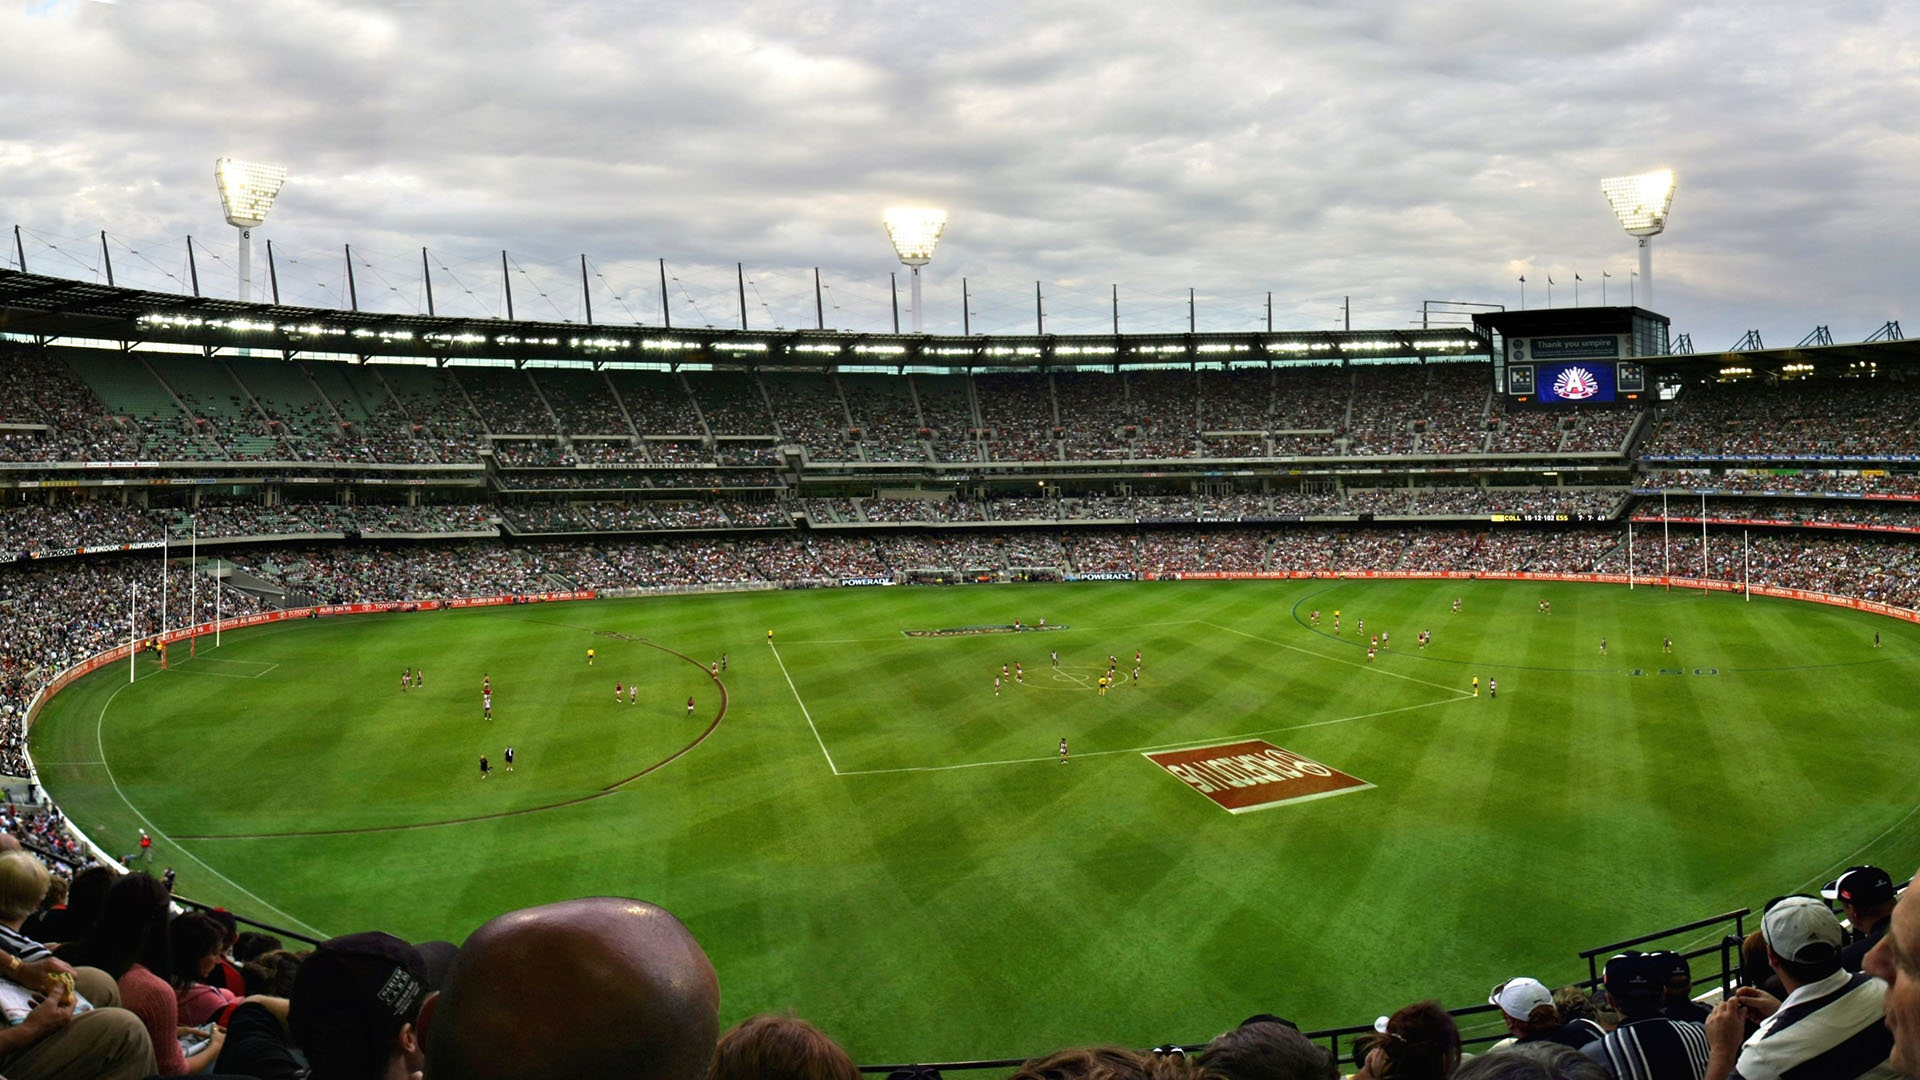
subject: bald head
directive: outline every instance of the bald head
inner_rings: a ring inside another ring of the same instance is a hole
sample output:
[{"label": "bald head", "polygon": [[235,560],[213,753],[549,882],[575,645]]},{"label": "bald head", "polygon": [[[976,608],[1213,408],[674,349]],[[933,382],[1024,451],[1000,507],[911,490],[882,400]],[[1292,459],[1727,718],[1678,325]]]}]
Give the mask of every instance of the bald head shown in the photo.
[{"label": "bald head", "polygon": [[642,901],[616,898],[588,898],[511,912],[486,923],[464,943],[440,995],[420,1021],[427,1041],[427,1074],[438,1080],[592,1080],[615,1075],[645,1080],[702,1080],[717,1042],[719,991],[714,969],[688,930],[668,911]]}]

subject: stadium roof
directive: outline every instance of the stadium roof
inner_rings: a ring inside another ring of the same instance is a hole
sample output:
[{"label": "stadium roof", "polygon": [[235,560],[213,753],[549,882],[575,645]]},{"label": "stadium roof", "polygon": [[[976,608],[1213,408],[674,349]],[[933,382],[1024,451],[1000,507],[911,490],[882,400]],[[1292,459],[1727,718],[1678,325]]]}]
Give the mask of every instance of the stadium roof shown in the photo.
[{"label": "stadium roof", "polygon": [[563,360],[594,363],[713,364],[772,366],[901,365],[1020,369],[1036,366],[1217,362],[1229,363],[1305,362],[1402,357],[1433,358],[1487,356],[1491,345],[1485,337],[1465,328],[1111,335],[931,335],[859,333],[833,330],[771,331],[457,318],[297,307],[135,290],[12,271],[0,271],[0,332],[46,339],[97,339],[122,343],[165,342],[217,351],[243,348],[291,355],[321,353],[373,358]]}]

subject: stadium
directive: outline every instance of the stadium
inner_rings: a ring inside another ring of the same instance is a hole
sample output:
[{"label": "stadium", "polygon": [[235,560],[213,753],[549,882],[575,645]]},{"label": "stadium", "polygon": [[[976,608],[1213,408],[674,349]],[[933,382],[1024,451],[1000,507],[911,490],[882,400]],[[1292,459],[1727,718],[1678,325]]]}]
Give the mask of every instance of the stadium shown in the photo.
[{"label": "stadium", "polygon": [[[1714,1075],[1795,1076],[1908,1076],[1882,942],[1920,850],[1919,753],[1904,741],[1920,638],[1920,360],[1891,307],[1857,333],[1701,348],[1673,322],[1726,274],[1695,253],[1655,301],[1652,250],[1676,189],[1672,171],[1582,183],[1622,261],[1587,278],[1477,251],[1478,296],[1371,320],[1331,286],[1314,318],[1270,292],[1128,296],[1079,272],[1060,284],[944,273],[942,246],[1027,219],[872,206],[866,241],[902,268],[863,286],[795,265],[750,276],[718,214],[681,202],[682,235],[713,231],[699,264],[446,255],[503,219],[421,223],[525,192],[489,162],[458,195],[395,186],[411,203],[350,198],[365,174],[316,152],[317,191],[275,211],[286,169],[221,156],[213,179],[239,258],[205,244],[15,226],[0,271],[0,892],[0,1071],[10,1076],[411,1076],[1103,1080],[1487,1080],[1511,1042],[1566,1044],[1556,1077]],[[1809,1067],[1764,1073],[1747,1054],[1834,977],[1873,1014]],[[1449,196],[1403,208],[1404,248],[1318,221],[1398,304],[1436,250],[1421,225]],[[763,151],[820,210],[771,227],[835,252],[849,201],[771,139]],[[353,230],[431,236],[415,257],[327,232],[325,255],[268,237],[269,216],[325,209]],[[630,223],[558,177],[543,209],[613,247]],[[173,195],[167,181],[90,189],[81,210],[136,222]],[[1199,218],[1131,208],[1124,239],[1149,261]],[[1857,975],[1813,974],[1780,936],[1811,926],[1815,951]],[[87,1033],[72,1073],[18,1048]],[[381,1068],[334,1066],[367,1022]],[[750,129],[695,110],[737,161]],[[1102,249],[1051,233],[1023,243],[1084,260]],[[507,1068],[579,1045],[592,1065]],[[919,175],[980,177],[920,147]],[[1630,1036],[1656,1015],[1676,1033],[1650,1066],[1654,1035]],[[975,210],[1026,189],[979,179]]]},{"label": "stadium", "polygon": [[[1854,862],[1903,864],[1917,837],[1909,750],[1879,745],[1911,682],[1917,604],[1912,351],[1901,339],[1708,356],[1633,351],[1659,316],[1626,307],[1486,314],[1469,330],[1027,338],[602,328],[483,324],[147,293],[15,271],[4,273],[4,476],[10,769],[61,807],[38,837],[62,868],[142,856],[179,874],[180,895],[313,939],[374,925],[413,940],[458,939],[500,910],[584,894],[647,895],[687,920],[723,972],[730,1014],[797,1008],[869,1062],[994,1060],[1076,1042],[1201,1043],[1230,1014],[1273,1010],[1345,1035],[1402,999],[1465,1002],[1513,969],[1573,983],[1590,977],[1582,951],[1676,928],[1704,992],[1738,975],[1724,948],[1766,897],[1815,887]],[[1598,328],[1618,333],[1606,403],[1541,403],[1498,358]],[[1805,778],[1769,842],[1720,823],[1781,810],[1733,776]],[[1412,954],[1375,920],[1494,961]],[[1510,875],[1480,873],[1522,852],[1533,869],[1521,904]],[[341,338],[365,350],[347,358],[308,350]],[[1467,1009],[1469,1036],[1501,1034]]]}]

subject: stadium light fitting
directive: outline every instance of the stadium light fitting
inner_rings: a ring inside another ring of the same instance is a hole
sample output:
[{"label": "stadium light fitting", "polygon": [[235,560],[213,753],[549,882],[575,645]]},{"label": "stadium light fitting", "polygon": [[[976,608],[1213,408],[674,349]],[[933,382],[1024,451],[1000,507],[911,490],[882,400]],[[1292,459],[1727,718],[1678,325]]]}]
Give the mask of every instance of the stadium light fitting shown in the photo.
[{"label": "stadium light fitting", "polygon": [[929,263],[947,222],[946,210],[933,208],[890,208],[883,213],[883,223],[898,257],[910,270],[912,331],[916,335],[922,333],[922,300],[920,268]]},{"label": "stadium light fitting", "polygon": [[1655,236],[1664,230],[1675,187],[1675,177],[1671,170],[1660,170],[1643,174],[1602,179],[1602,191],[1623,227],[1631,236]]},{"label": "stadium light fitting", "polygon": [[891,242],[902,264],[915,268],[928,264],[947,223],[947,213],[944,209],[926,208],[892,208],[884,212],[883,221]]},{"label": "stadium light fitting", "polygon": [[220,157],[215,164],[215,177],[226,221],[237,228],[254,228],[263,223],[285,181],[286,170],[283,166],[241,161],[231,157]]},{"label": "stadium light fitting", "polygon": [[244,161],[224,156],[216,159],[214,173],[225,219],[239,231],[238,272],[238,298],[242,303],[251,301],[250,242],[251,230],[263,223],[285,181],[286,169],[282,166]]},{"label": "stadium light fitting", "polygon": [[1601,181],[1602,190],[1619,222],[1628,233],[1638,239],[1639,263],[1638,295],[1633,301],[1638,306],[1653,307],[1653,291],[1651,257],[1652,237],[1664,231],[1676,183],[1672,170],[1659,170],[1643,174],[1606,178]]}]

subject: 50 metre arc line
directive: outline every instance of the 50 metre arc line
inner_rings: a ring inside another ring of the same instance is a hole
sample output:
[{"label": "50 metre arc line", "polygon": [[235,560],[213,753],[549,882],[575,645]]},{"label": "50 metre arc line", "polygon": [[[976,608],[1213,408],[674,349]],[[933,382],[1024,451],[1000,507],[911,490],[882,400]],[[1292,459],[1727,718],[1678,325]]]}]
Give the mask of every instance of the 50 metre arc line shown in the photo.
[{"label": "50 metre arc line", "polygon": [[[371,834],[429,829],[524,816],[556,810],[597,800],[615,794],[632,783],[673,763],[703,743],[720,726],[728,707],[728,694],[724,683],[714,676],[720,696],[719,708],[709,725],[693,740],[673,754],[595,792],[542,805],[425,822],[315,830],[227,834],[187,834],[174,836],[175,840],[261,840]],[[679,658],[693,665],[704,674],[709,669],[691,656],[641,638],[639,643]]]}]

